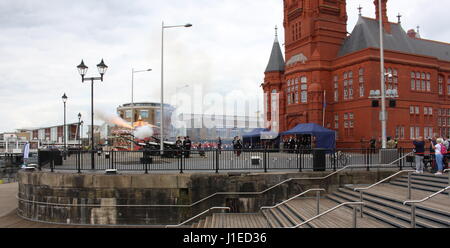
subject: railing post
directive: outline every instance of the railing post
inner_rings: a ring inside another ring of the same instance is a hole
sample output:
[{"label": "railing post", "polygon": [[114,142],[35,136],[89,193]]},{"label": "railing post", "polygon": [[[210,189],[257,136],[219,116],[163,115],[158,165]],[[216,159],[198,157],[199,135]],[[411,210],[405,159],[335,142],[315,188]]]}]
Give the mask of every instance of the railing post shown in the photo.
[{"label": "railing post", "polygon": [[54,151],[51,151],[50,159],[51,157],[50,161],[50,164],[51,172],[54,172]]},{"label": "railing post", "polygon": [[370,162],[369,156],[370,158],[370,150],[366,149],[365,148],[366,158],[366,162],[367,166],[366,170],[369,171],[370,171],[369,160]]},{"label": "railing post", "polygon": [[317,210],[316,215],[319,215],[320,213],[320,191],[318,191],[316,192],[317,206]]},{"label": "railing post", "polygon": [[297,154],[297,167],[299,168],[299,172],[302,172],[302,155],[301,157],[302,152],[300,149],[299,152]]},{"label": "railing post", "polygon": [[408,173],[408,192],[407,199],[410,200],[411,200],[411,194],[412,196],[411,192],[412,194],[411,189],[412,191],[411,186],[411,174],[413,173],[409,172]]},{"label": "railing post", "polygon": [[[361,204],[360,207],[360,217],[363,218],[363,204]],[[363,202],[363,191],[360,191],[360,202]]]},{"label": "railing post", "polygon": [[145,159],[145,164],[144,162],[145,170],[145,174],[148,174],[148,160]]},{"label": "railing post", "polygon": [[218,173],[219,173],[219,157],[220,153],[218,148],[216,148],[215,157],[215,172]]},{"label": "railing post", "polygon": [[401,160],[402,160],[401,158],[400,160],[401,156],[401,153],[400,155],[401,149],[399,149],[399,158],[398,158],[399,160],[400,158],[399,165],[400,171],[403,170],[403,165]]},{"label": "railing post", "polygon": [[185,152],[183,148],[182,152],[183,151],[180,160],[181,158],[180,163],[181,161],[180,166],[180,174],[183,174],[183,161],[185,157]]},{"label": "railing post", "polygon": [[[355,205],[353,208],[353,228],[357,228],[357,208]],[[362,204],[361,205],[362,207]]]},{"label": "railing post", "polygon": [[263,156],[263,160],[264,172],[267,173],[267,150],[265,146]]},{"label": "railing post", "polygon": [[77,159],[78,173],[81,173],[81,149],[79,149],[77,155]]},{"label": "railing post", "polygon": [[338,158],[336,153],[338,152],[335,150],[334,149],[333,155],[333,159],[334,157],[333,162],[333,171],[336,171],[336,166],[337,160]]},{"label": "railing post", "polygon": [[416,223],[415,219],[416,215],[415,211],[416,213],[416,208],[415,203],[410,203],[412,204],[411,207],[411,228],[415,228],[416,227]]}]

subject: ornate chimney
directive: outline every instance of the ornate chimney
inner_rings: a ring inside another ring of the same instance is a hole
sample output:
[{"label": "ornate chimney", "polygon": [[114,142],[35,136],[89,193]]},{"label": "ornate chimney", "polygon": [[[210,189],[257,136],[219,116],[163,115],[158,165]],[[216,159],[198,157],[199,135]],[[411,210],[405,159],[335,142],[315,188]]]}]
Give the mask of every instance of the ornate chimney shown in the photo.
[{"label": "ornate chimney", "polygon": [[[383,27],[386,32],[391,33],[391,26],[388,19],[387,14],[387,0],[381,0],[381,16],[383,24]],[[376,11],[376,20],[379,20],[380,17],[379,12],[379,0],[374,0],[375,7]]]}]

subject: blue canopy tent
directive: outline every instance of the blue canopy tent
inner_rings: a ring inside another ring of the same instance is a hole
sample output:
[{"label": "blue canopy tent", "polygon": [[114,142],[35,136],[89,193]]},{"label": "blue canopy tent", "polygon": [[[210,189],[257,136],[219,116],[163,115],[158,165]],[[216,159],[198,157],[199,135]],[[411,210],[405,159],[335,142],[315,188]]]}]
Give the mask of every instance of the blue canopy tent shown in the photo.
[{"label": "blue canopy tent", "polygon": [[335,131],[328,129],[316,124],[312,123],[308,123],[306,124],[300,124],[296,126],[292,129],[287,131],[280,134],[281,136],[296,135],[311,135],[316,137],[316,148],[332,149],[336,149]]}]

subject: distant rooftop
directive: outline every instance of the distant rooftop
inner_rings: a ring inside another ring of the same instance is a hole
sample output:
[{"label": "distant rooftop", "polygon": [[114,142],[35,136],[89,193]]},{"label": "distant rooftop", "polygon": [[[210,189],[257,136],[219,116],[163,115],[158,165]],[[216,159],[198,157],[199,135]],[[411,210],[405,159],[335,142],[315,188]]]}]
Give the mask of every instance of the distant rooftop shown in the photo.
[{"label": "distant rooftop", "polygon": [[[410,37],[405,31],[400,24],[394,23],[390,23],[391,27],[391,33],[384,33],[384,49],[389,50],[412,54],[434,57],[444,61],[450,61],[450,44],[446,43]],[[377,20],[361,16],[358,21],[350,36],[347,37],[339,52],[338,57],[340,57],[368,48],[380,48],[379,29],[379,23]]]}]

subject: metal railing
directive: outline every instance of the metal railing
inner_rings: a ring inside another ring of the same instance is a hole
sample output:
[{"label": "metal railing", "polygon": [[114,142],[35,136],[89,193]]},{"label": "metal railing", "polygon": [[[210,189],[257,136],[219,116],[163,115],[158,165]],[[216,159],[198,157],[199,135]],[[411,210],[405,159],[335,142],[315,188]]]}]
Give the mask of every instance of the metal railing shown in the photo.
[{"label": "metal railing", "polygon": [[167,228],[172,227],[179,227],[188,223],[211,211],[212,210],[226,210],[230,211],[230,208],[228,207],[213,207],[209,209],[204,211],[201,213],[179,224],[173,225],[168,225],[164,226]]},{"label": "metal railing", "polygon": [[[420,200],[412,200],[404,201],[402,205],[411,204],[411,228],[415,228],[416,226],[416,204],[424,202],[440,194],[445,191],[450,189],[450,186],[447,186],[447,187],[436,192]],[[450,193],[449,194],[450,196]]]},{"label": "metal railing", "polygon": [[[360,195],[360,202],[363,202],[363,192],[372,188],[390,179],[399,175],[399,174],[408,173],[408,190],[407,199],[411,199],[411,174],[416,171],[412,170],[403,170],[405,171],[400,171],[390,176],[371,185],[366,187],[356,188],[354,188],[354,191],[359,191]],[[363,205],[361,205],[361,207],[360,212],[362,218],[363,215]]]},{"label": "metal railing", "polygon": [[321,188],[319,189],[310,189],[292,197],[284,201],[273,206],[264,206],[260,208],[261,210],[266,209],[272,209],[287,203],[288,202],[301,196],[306,194],[310,192],[316,191],[316,195],[317,211],[317,215],[320,214],[320,192],[323,191],[325,192],[326,190]]},{"label": "metal railing", "polygon": [[[153,171],[176,172],[183,173],[187,171],[213,171],[217,173],[221,171],[227,172],[232,171],[282,171],[287,170],[300,172],[308,170],[318,171],[331,170],[335,171],[348,165],[363,164],[368,171],[374,164],[389,166],[395,164],[402,169],[404,149],[399,149],[385,162],[381,163],[381,151],[372,149],[311,149],[307,150],[297,149],[290,150],[264,149],[220,150],[213,148],[198,150],[166,149],[162,157],[159,151],[150,150],[130,151],[72,150],[68,154],[67,160],[60,160],[61,154],[50,154],[51,151],[44,150],[40,151],[40,167],[48,163],[51,171],[58,170],[76,170],[80,173],[85,171],[115,169],[119,171],[140,171],[147,173]],[[95,168],[91,168],[92,153],[94,153]]]},{"label": "metal railing", "polygon": [[[290,228],[297,228],[303,225],[307,224],[312,221],[319,218],[320,217],[338,209],[344,206],[351,205],[364,205],[364,203],[362,202],[344,202],[346,203],[342,203],[326,211],[321,214],[315,216],[299,224],[292,227]],[[357,208],[355,207],[353,207],[353,228],[356,228],[357,226]]]}]

